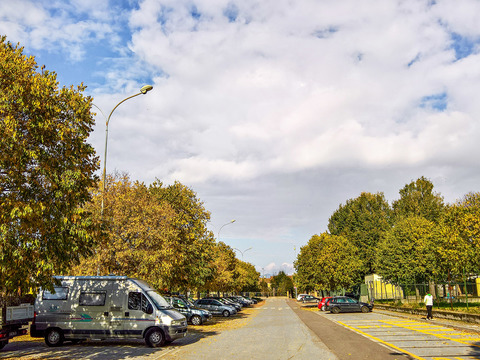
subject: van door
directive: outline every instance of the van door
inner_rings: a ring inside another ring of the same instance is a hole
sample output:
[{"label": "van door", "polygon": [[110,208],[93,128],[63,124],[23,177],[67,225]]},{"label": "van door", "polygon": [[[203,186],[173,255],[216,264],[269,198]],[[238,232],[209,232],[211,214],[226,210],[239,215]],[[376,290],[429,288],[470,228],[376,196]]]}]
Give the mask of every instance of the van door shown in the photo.
[{"label": "van door", "polygon": [[127,303],[123,319],[123,334],[129,337],[142,338],[143,331],[147,328],[155,324],[155,318],[153,306],[147,298],[144,293],[139,290],[128,290],[127,297]]},{"label": "van door", "polygon": [[78,299],[78,304],[74,312],[74,317],[72,320],[73,325],[72,333],[77,337],[84,335],[93,338],[104,338],[110,336],[110,323],[108,313],[106,310],[107,302],[108,298],[106,290],[93,290],[81,289]]}]

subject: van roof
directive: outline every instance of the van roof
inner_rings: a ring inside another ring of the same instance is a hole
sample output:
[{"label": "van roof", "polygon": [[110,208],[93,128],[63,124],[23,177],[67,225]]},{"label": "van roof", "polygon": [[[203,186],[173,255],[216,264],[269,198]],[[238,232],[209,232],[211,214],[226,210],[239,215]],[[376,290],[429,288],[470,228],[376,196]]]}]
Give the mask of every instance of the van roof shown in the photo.
[{"label": "van roof", "polygon": [[106,275],[108,276],[53,276],[53,278],[61,280],[125,280],[130,278],[126,276],[124,276]]}]

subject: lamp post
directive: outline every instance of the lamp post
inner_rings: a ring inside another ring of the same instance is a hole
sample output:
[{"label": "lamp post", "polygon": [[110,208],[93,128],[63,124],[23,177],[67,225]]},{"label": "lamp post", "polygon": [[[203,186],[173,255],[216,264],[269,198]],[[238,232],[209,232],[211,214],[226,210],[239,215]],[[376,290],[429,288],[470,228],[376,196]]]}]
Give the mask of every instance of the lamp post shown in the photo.
[{"label": "lamp post", "polygon": [[217,240],[221,239],[220,238],[220,232],[222,229],[224,227],[235,222],[236,220],[234,219],[229,222],[221,226],[217,234]]},{"label": "lamp post", "polygon": [[[117,104],[112,110],[106,120],[105,146],[104,157],[103,170],[102,177],[103,187],[102,192],[101,213],[103,216],[104,208],[104,203],[106,184],[106,167],[107,153],[108,131],[108,127],[110,119],[113,113],[117,108],[121,104],[127,100],[140,95],[145,94],[149,91],[153,89],[153,85],[144,85],[140,90],[140,92],[124,99]],[[100,108],[93,104],[96,107],[101,111],[102,115],[104,115]]]},{"label": "lamp post", "polygon": [[243,256],[245,252],[252,249],[252,247],[251,247],[249,248],[248,248],[243,251],[240,250],[236,248],[232,248],[235,250],[240,252],[242,256],[242,262],[243,260]]}]

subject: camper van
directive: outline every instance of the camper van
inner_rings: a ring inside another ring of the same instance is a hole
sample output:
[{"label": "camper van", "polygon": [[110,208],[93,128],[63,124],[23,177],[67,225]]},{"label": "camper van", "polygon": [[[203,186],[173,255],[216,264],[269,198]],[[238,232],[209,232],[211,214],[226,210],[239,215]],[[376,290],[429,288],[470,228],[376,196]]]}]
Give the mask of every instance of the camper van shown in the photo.
[{"label": "camper van", "polygon": [[30,331],[32,337],[44,337],[47,346],[60,346],[66,339],[76,342],[88,339],[95,339],[130,338],[145,339],[147,346],[156,347],[186,336],[187,330],[187,322],[185,316],[174,310],[170,304],[150,286],[145,282],[141,280],[124,276],[56,276],[58,281],[53,292],[46,290],[40,291],[35,302],[35,310],[34,319]]}]

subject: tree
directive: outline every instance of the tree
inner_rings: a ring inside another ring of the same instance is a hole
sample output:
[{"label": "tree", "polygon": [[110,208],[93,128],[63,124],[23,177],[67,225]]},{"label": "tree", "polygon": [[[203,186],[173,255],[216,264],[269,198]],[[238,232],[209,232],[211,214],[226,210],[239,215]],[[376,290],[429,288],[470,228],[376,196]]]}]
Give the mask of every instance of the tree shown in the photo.
[{"label": "tree", "polygon": [[480,193],[468,193],[463,199],[458,201],[454,204],[446,207],[442,223],[440,227],[441,231],[441,235],[438,240],[437,253],[438,256],[437,261],[440,271],[439,275],[444,278],[452,276],[455,277],[462,277],[464,273],[469,274],[478,272],[480,268],[480,261],[477,250],[480,246]]},{"label": "tree", "polygon": [[419,283],[431,280],[435,277],[436,269],[436,261],[435,256],[436,246],[439,236],[436,225],[432,222],[420,216],[412,216],[397,221],[392,229],[386,233],[384,238],[379,242],[377,257],[377,271],[385,280],[396,283]]},{"label": "tree", "polygon": [[235,291],[240,292],[253,292],[258,291],[259,287],[259,283],[260,273],[256,271],[255,267],[251,264],[237,259],[236,266],[236,276],[234,285]]},{"label": "tree", "polygon": [[105,197],[105,207],[103,215],[100,211],[102,195],[98,192],[89,206],[91,211],[96,215],[96,221],[102,224],[103,233],[95,250],[95,254],[84,258],[81,264],[71,270],[77,275],[108,274],[124,275],[141,278],[148,281],[159,290],[173,285],[175,281],[175,271],[176,261],[181,255],[176,250],[176,240],[177,232],[173,225],[175,214],[174,210],[166,203],[159,203],[143,183],[130,181],[128,174],[116,174],[115,177],[108,176]]},{"label": "tree", "polygon": [[392,206],[394,215],[395,218],[415,216],[420,216],[432,222],[438,223],[441,219],[444,209],[443,197],[439,194],[433,192],[433,183],[423,176],[415,181],[408,184],[402,189],[399,191],[400,195],[400,199],[393,202]]},{"label": "tree", "polygon": [[213,260],[208,268],[212,271],[211,276],[203,288],[208,291],[228,292],[234,290],[234,281],[236,274],[236,263],[237,261],[234,250],[229,246],[222,242],[218,242],[214,248],[213,253]]},{"label": "tree", "polygon": [[278,296],[286,296],[287,294],[288,293],[293,294],[294,290],[293,280],[282,271],[281,270],[278,274],[272,277],[272,288],[275,289],[275,295]]},{"label": "tree", "polygon": [[0,280],[1,292],[8,294],[28,291],[42,286],[52,288],[52,275],[62,273],[82,255],[87,255],[92,247],[94,230],[89,213],[82,207],[90,198],[89,188],[95,186],[97,179],[94,173],[98,168],[98,162],[93,147],[86,142],[95,122],[90,112],[91,98],[83,95],[86,86],[81,85],[76,88],[59,88],[55,73],[44,70],[37,72],[38,67],[33,56],[27,57],[20,46],[14,46],[1,36],[0,43]]},{"label": "tree", "polygon": [[191,189],[177,181],[173,185],[165,186],[157,179],[149,188],[150,193],[154,196],[158,203],[167,203],[175,212],[173,224],[176,230],[176,247],[178,252],[176,258],[178,265],[175,270],[176,283],[175,284],[175,290],[185,290],[203,288],[207,281],[212,276],[212,270],[210,266],[213,260],[213,253],[215,245],[215,241],[213,233],[207,229],[207,224],[210,219],[210,213],[205,209],[202,201],[198,198],[196,193]]},{"label": "tree", "polygon": [[361,271],[361,276],[367,275],[375,272],[375,254],[378,242],[385,232],[391,228],[391,209],[385,198],[383,193],[371,194],[363,191],[360,196],[355,199],[348,200],[345,205],[340,205],[339,209],[335,211],[329,219],[328,228],[330,234],[342,236],[352,242],[359,252],[359,257],[363,259],[364,268]]},{"label": "tree", "polygon": [[359,251],[354,244],[343,236],[337,236],[326,233],[319,235],[313,235],[308,244],[302,248],[295,266],[297,273],[297,282],[300,289],[308,291],[314,290],[325,290],[332,291],[350,288],[361,280],[361,271],[364,266],[361,259],[358,255]]}]

